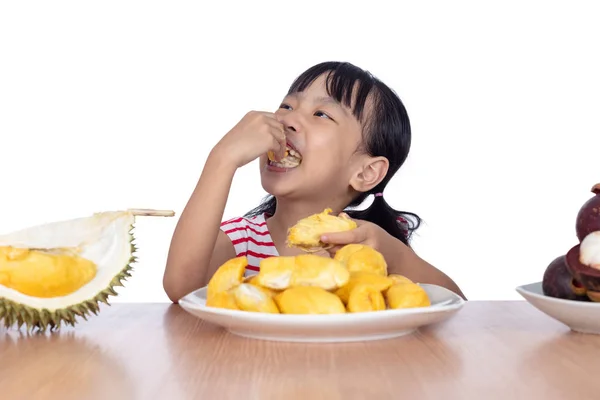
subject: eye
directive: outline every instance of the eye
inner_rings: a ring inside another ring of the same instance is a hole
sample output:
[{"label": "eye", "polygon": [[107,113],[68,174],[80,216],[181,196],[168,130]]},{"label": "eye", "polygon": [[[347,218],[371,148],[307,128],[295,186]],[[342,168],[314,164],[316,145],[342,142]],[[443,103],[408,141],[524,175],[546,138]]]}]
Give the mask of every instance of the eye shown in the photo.
[{"label": "eye", "polygon": [[322,111],[316,111],[314,115],[320,117],[324,117],[329,119],[333,121],[333,117],[332,119],[329,115]]},{"label": "eye", "polygon": [[284,103],[280,105],[280,108],[284,109],[288,109],[291,110],[291,106],[290,106],[287,104]]}]

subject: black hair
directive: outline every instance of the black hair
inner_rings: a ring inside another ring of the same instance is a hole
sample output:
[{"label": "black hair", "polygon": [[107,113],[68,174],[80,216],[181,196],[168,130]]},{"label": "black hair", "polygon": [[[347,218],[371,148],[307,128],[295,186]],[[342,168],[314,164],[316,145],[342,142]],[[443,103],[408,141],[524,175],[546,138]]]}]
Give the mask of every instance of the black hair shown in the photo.
[{"label": "black hair", "polygon": [[[402,102],[395,92],[369,72],[347,62],[325,62],[313,66],[297,77],[289,89],[288,94],[301,92],[323,74],[327,74],[326,89],[330,96],[351,109],[354,116],[364,125],[364,138],[361,150],[372,156],[382,156],[388,159],[389,167],[386,175],[382,181],[370,191],[358,194],[345,208],[345,212],[352,218],[365,220],[376,224],[408,246],[412,233],[421,225],[421,218],[414,213],[395,210],[384,200],[383,196],[375,196],[372,204],[364,210],[350,209],[360,206],[370,194],[382,193],[391,179],[405,161],[408,155],[411,143],[411,128],[407,112]],[[262,214],[274,215],[276,207],[276,198],[270,195],[264,199],[260,205],[247,213],[244,217],[250,217]],[[364,110],[370,95],[372,101],[372,109]]]}]

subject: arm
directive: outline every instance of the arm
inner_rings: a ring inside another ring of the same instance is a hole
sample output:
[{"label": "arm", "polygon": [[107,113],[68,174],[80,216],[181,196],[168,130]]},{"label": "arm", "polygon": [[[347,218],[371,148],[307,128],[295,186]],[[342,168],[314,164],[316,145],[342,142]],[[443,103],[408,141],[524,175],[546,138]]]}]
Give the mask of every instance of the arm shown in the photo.
[{"label": "arm", "polygon": [[466,300],[465,296],[455,282],[445,274],[421,258],[409,247],[396,238],[389,236],[386,242],[381,246],[381,251],[388,263],[388,273],[402,275],[417,282],[435,284],[446,288],[456,293]]},{"label": "arm", "polygon": [[237,167],[233,164],[227,162],[227,157],[222,157],[213,150],[209,155],[200,178],[176,226],[170,246],[163,281],[163,286],[169,298],[175,303],[186,294],[205,285],[216,268],[228,259],[235,257],[235,252],[232,244],[224,233],[220,230],[220,226],[231,185]]},{"label": "arm", "polygon": [[200,178],[178,222],[172,238],[163,279],[163,286],[168,296],[173,302],[177,302],[184,295],[200,287],[205,286],[216,269],[228,259],[235,257],[234,247],[224,233],[220,230],[220,226],[235,171],[268,151],[274,151],[277,159],[283,158],[286,146],[286,140],[283,123],[279,122],[273,113],[259,112],[252,111],[248,113],[222,138],[209,155]]}]

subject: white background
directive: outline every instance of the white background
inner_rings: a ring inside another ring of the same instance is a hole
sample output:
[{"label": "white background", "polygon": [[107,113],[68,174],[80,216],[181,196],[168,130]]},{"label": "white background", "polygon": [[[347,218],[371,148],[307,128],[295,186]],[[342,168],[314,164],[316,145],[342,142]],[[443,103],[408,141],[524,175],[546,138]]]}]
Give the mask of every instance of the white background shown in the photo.
[{"label": "white background", "polygon": [[[89,215],[96,211],[140,207],[176,210],[176,218],[139,218],[136,231],[140,259],[133,276],[114,301],[168,301],[161,284],[171,234],[212,146],[250,109],[275,110],[292,80],[310,65],[327,60],[346,60],[370,70],[398,92],[410,113],[415,143],[408,161],[385,194],[392,206],[419,213],[426,222],[413,243],[418,253],[451,276],[471,299],[519,299],[513,287],[541,279],[547,263],[576,243],[574,228],[576,213],[600,178],[600,88],[599,15],[591,1],[536,2],[420,1],[409,4],[384,1],[351,2],[345,1],[165,2],[103,1],[3,2],[0,8],[0,231],[4,232],[55,220]],[[224,218],[237,216],[258,204],[264,194],[254,162],[237,173]]]}]

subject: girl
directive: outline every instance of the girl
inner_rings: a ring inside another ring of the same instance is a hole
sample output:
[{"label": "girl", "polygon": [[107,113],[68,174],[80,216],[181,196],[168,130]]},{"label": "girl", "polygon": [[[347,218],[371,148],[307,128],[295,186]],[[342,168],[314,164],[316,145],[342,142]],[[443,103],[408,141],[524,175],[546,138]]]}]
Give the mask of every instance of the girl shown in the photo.
[{"label": "girl", "polygon": [[[411,141],[409,118],[401,101],[391,89],[367,72],[349,63],[325,62],[308,69],[293,82],[279,109],[274,113],[253,111],[244,116],[220,141],[210,152],[199,180],[176,226],[169,251],[163,284],[167,295],[174,302],[186,294],[205,285],[220,265],[237,256],[247,256],[249,262],[248,271],[258,271],[260,259],[271,256],[300,254],[301,250],[285,247],[287,229],[303,217],[331,208],[336,214],[344,211],[357,221],[358,228],[348,232],[323,235],[322,241],[335,245],[326,255],[330,256],[341,246],[351,243],[362,243],[372,246],[383,254],[388,264],[389,273],[401,274],[417,282],[438,284],[465,296],[451,279],[415,254],[409,246],[410,235],[420,225],[420,218],[415,214],[395,211],[384,201],[383,192],[387,184],[407,158]],[[262,185],[269,195],[262,204],[241,218],[221,221],[235,170],[258,158]],[[361,211],[349,209],[361,204],[370,194],[376,197],[368,209]],[[272,151],[274,162],[266,155]]]}]

